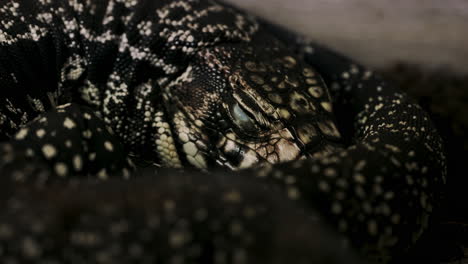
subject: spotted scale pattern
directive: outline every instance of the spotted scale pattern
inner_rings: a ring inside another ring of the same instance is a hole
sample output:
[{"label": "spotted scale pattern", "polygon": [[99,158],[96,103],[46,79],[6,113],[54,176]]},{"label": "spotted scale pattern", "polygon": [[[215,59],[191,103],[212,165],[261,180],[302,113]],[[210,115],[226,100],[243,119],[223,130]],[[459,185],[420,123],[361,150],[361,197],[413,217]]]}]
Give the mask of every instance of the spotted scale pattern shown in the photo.
[{"label": "spotted scale pattern", "polygon": [[[300,222],[312,225],[318,216],[344,235],[350,244],[366,257],[387,261],[411,247],[427,226],[445,180],[445,159],[440,139],[426,114],[393,86],[387,84],[376,74],[320,46],[292,38],[277,28],[262,24],[244,13],[212,1],[55,1],[8,1],[0,3],[0,85],[5,88],[0,98],[1,175],[7,190],[2,201],[6,210],[1,215],[0,238],[5,244],[2,256],[9,262],[31,261],[38,263],[71,262],[126,263],[148,257],[146,261],[180,263],[194,259],[212,263],[272,262],[297,258],[299,263],[328,259],[343,263],[340,239],[321,225],[308,226],[325,234],[317,236],[298,225],[303,236],[292,237],[285,235]],[[194,167],[211,172],[206,175],[193,172],[179,174],[172,170],[143,173],[161,180],[123,181],[107,177],[137,175],[127,155],[159,167],[186,168]],[[233,224],[228,222],[243,214],[240,209],[230,210],[232,202],[264,209],[266,213],[256,220],[243,219]],[[149,239],[150,247],[143,242],[148,227],[162,217],[165,227]],[[208,225],[195,225],[194,214],[226,226],[213,233]],[[194,237],[195,249],[183,246],[197,231],[204,235]],[[322,247],[341,250],[330,258]],[[242,182],[236,190],[224,187],[237,181]],[[250,232],[260,239],[248,244]],[[228,168],[239,172],[218,172],[219,167]],[[70,237],[69,247],[63,247],[63,237]],[[198,205],[212,208],[200,214]],[[256,205],[257,195],[266,199]],[[302,215],[294,217],[296,205]],[[329,237],[334,243],[321,243]],[[109,180],[97,184],[94,179]],[[38,212],[39,218],[27,217]],[[281,222],[270,226],[272,219]],[[117,218],[117,224],[108,226]]]},{"label": "spotted scale pattern", "polygon": [[0,125],[4,137],[11,136],[22,126],[43,111],[50,109],[52,100],[56,104],[64,104],[76,101],[93,107],[134,155],[160,163],[167,159],[174,160],[167,165],[177,165],[176,156],[173,150],[158,151],[159,128],[154,122],[161,114],[162,92],[160,88],[181,74],[188,65],[190,58],[200,50],[221,42],[249,41],[252,34],[256,32],[258,27],[255,21],[211,1],[105,1],[101,3],[90,1],[55,1],[5,1],[0,7],[2,22],[0,37],[2,52],[2,84],[10,88],[2,97],[2,113],[6,113]]},{"label": "spotted scale pattern", "polygon": [[14,187],[15,196],[11,199],[2,199],[0,203],[4,210],[0,216],[0,235],[1,259],[6,263],[206,263],[285,263],[289,261],[296,263],[361,263],[336,234],[331,232],[316,213],[306,213],[294,203],[283,199],[276,189],[257,189],[261,182],[249,177],[231,177],[234,175],[220,175],[214,177],[204,174],[161,173],[156,178],[151,170],[146,170],[141,177],[130,181],[113,178],[101,185],[80,182],[75,185],[53,185],[45,189],[36,189],[26,185]]},{"label": "spotted scale pattern", "polygon": [[384,80],[376,73],[328,49],[292,35],[275,26],[267,25],[282,40],[293,44],[295,50],[304,57],[305,61],[320,71],[325,81],[329,85],[339,125],[349,146],[342,151],[338,151],[320,160],[305,160],[273,167],[268,166],[256,176],[267,178],[268,182],[280,183],[291,200],[308,200],[311,205],[321,207],[328,217],[341,232],[345,233],[364,254],[378,262],[390,261],[395,252],[403,252],[413,245],[428,226],[432,212],[439,202],[446,180],[446,160],[443,143],[428,115],[406,95]]},{"label": "spotted scale pattern", "polygon": [[81,178],[96,178],[105,181],[109,176],[129,178],[131,173],[134,169],[132,162],[125,153],[122,145],[113,134],[112,130],[106,126],[102,120],[89,108],[76,105],[70,104],[59,106],[55,109],[37,117],[25,127],[21,128],[10,141],[1,143],[2,155],[0,162],[0,167],[3,177],[11,176],[13,180],[18,182],[33,181],[41,185],[60,180],[67,180],[72,176],[77,176]]}]

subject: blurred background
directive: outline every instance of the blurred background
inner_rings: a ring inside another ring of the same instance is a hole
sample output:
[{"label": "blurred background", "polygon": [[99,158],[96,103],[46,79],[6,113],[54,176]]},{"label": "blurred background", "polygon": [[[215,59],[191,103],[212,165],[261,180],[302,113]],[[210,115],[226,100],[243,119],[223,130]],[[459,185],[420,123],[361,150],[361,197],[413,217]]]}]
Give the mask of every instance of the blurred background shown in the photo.
[{"label": "blurred background", "polygon": [[362,62],[374,66],[385,66],[396,61],[402,60],[424,66],[431,67],[443,65],[461,73],[468,73],[468,0],[462,0],[352,0],[225,0],[233,4],[276,23],[283,25],[291,30],[305,35],[318,42],[334,48]]},{"label": "blurred background", "polygon": [[408,257],[395,263],[468,263],[468,74],[468,0],[287,0],[224,0],[250,12],[336,50],[363,64],[379,70],[391,81],[398,85],[420,103],[431,115],[446,144],[446,149],[448,160],[448,181],[445,196],[431,227]]}]

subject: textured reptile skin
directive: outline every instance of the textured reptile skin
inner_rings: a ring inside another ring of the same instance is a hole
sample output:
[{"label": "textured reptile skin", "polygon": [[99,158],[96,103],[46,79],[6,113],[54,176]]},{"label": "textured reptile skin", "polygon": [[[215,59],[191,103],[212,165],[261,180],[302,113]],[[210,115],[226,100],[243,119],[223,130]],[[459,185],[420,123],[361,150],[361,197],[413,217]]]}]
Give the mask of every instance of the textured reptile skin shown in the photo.
[{"label": "textured reptile skin", "polygon": [[[220,263],[284,263],[288,258],[301,262],[342,261],[348,253],[318,218],[339,232],[365,256],[386,261],[408,249],[427,227],[431,211],[437,203],[445,178],[445,161],[441,141],[427,115],[404,94],[385,82],[375,73],[317,45],[297,39],[242,12],[212,1],[132,1],[114,0],[98,1],[72,0],[10,1],[0,3],[0,130],[1,144],[0,171],[4,185],[9,187],[4,195],[0,226],[0,240],[3,244],[2,256],[11,262],[55,263],[64,261],[72,263],[182,263],[187,262]],[[152,165],[143,172],[136,170],[134,161]],[[197,168],[204,172],[178,173],[177,168]],[[293,222],[290,232],[284,227]],[[341,253],[334,256],[330,247]]]}]

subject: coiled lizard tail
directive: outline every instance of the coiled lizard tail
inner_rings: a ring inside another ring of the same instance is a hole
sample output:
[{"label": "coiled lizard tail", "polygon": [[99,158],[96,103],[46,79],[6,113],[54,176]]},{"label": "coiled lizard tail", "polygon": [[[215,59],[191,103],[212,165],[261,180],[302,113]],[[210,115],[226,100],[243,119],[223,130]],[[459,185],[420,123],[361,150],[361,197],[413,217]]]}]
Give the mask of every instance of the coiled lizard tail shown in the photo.
[{"label": "coiled lizard tail", "polygon": [[[354,194],[352,199],[360,206],[352,207],[352,202],[343,208],[356,208],[355,213],[348,212],[343,215],[360,223],[348,231],[356,241],[363,241],[359,231],[365,232],[369,235],[372,246],[362,243],[364,251],[371,255],[373,250],[384,256],[392,256],[393,252],[403,252],[413,245],[427,227],[434,208],[439,204],[446,180],[446,160],[443,142],[429,116],[424,110],[396,87],[383,80],[377,73],[355,64],[351,61],[322,47],[314,45],[315,52],[306,54],[305,59],[321,71],[322,75],[331,88],[331,92],[338,120],[345,134],[354,136],[346,151],[335,155],[343,158],[340,170],[350,183],[348,191]],[[352,115],[354,127],[346,125]],[[345,221],[342,219],[335,222],[342,226]],[[332,213],[334,208],[337,204],[332,204]],[[312,48],[305,45],[306,49]]]},{"label": "coiled lizard tail", "polygon": [[184,174],[173,170],[159,173],[155,178],[153,170],[146,170],[143,177],[130,180],[112,179],[100,184],[81,181],[74,184],[50,184],[47,188],[37,189],[27,185],[12,186],[4,178],[0,179],[2,188],[0,203],[3,209],[0,215],[0,259],[8,263],[107,263],[117,264],[140,263],[290,263],[327,263],[336,264],[345,263],[354,264],[360,263],[336,234],[332,232],[317,213],[304,210],[294,202],[284,199],[276,188],[263,188],[261,180],[235,175],[210,175],[198,173]]},{"label": "coiled lizard tail", "polygon": [[438,205],[446,180],[446,160],[443,143],[428,115],[404,93],[384,80],[376,73],[333,51],[290,33],[275,25],[265,24],[282,41],[290,43],[293,50],[320,73],[329,88],[338,125],[342,134],[345,147],[323,158],[303,160],[277,166],[267,166],[259,172],[250,172],[260,177],[265,177],[271,182],[282,184],[289,198],[307,201],[312,206],[320,209],[333,224],[350,238],[353,244],[367,256],[373,259],[385,262],[410,248],[418,239],[428,225],[434,207]]}]

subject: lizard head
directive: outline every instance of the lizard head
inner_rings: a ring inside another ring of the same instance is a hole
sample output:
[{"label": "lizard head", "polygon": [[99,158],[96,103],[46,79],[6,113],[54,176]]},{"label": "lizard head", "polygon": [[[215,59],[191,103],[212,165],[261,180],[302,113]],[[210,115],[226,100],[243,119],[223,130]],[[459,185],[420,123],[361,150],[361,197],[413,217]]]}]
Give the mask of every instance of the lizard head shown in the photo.
[{"label": "lizard head", "polygon": [[265,45],[261,48],[236,43],[207,48],[199,52],[194,61],[179,78],[168,85],[165,90],[167,104],[172,115],[176,142],[181,146],[181,158],[200,168],[208,168],[215,164],[234,169],[246,168],[263,163],[278,163],[326,153],[331,150],[331,142],[337,142],[340,136],[333,119],[330,97],[323,81],[317,73],[279,45]]}]

